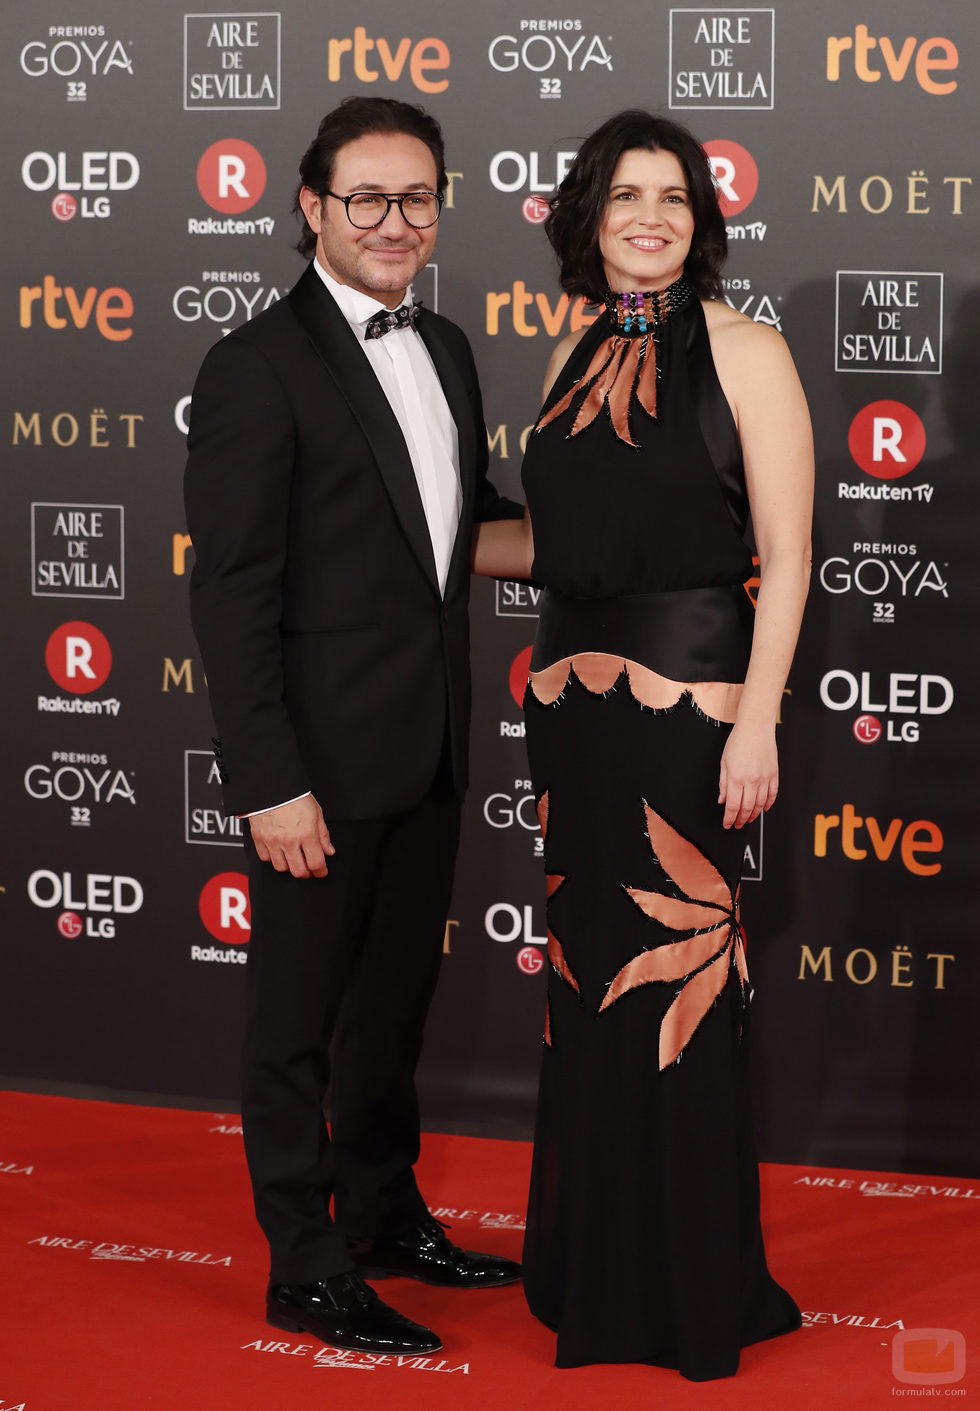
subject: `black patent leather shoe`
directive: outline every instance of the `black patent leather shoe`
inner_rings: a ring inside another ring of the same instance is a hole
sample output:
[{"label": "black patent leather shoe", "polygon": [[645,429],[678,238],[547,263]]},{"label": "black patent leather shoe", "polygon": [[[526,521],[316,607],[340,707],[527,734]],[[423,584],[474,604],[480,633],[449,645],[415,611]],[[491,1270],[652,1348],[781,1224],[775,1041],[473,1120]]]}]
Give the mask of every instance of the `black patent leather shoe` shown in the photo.
[{"label": "black patent leather shoe", "polygon": [[339,1349],[386,1354],[416,1354],[433,1352],[443,1345],[436,1334],[406,1318],[381,1300],[357,1273],[345,1273],[307,1284],[269,1284],[266,1309],[267,1322],[274,1327],[293,1333],[306,1332]]},{"label": "black patent leather shoe", "polygon": [[497,1287],[515,1282],[521,1278],[521,1265],[510,1259],[462,1249],[451,1242],[439,1222],[430,1218],[390,1236],[382,1237],[373,1242],[354,1246],[352,1253],[360,1272],[367,1278],[383,1278],[390,1274],[403,1275],[441,1286],[465,1288]]}]

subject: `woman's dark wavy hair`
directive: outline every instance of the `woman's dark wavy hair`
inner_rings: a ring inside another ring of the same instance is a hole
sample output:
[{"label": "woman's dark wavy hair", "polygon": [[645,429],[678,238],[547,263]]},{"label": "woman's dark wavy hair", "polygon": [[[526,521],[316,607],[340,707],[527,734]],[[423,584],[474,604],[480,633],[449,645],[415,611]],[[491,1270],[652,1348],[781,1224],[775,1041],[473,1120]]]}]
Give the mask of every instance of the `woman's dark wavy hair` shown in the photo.
[{"label": "woman's dark wavy hair", "polygon": [[348,97],[322,119],[316,136],[301,159],[299,170],[300,182],[294,197],[293,210],[303,222],[303,231],[296,247],[303,256],[309,258],[315,253],[316,237],[306,222],[299,204],[299,194],[303,186],[309,187],[323,200],[332,185],[334,164],[338,152],[343,146],[365,136],[377,134],[406,134],[422,141],[432,154],[437,169],[437,190],[444,193],[448,181],[445,164],[444,141],[439,123],[419,106],[393,99],[376,97]]},{"label": "woman's dark wavy hair", "polygon": [[601,302],[607,286],[598,239],[614,172],[621,155],[633,149],[674,152],[685,171],[694,223],[692,243],[685,265],[685,274],[699,298],[719,298],[722,293],[720,271],[727,255],[726,231],[705,151],[684,126],[640,109],[628,109],[610,118],[585,140],[550,205],[550,213],[543,226],[558,259],[561,287],[567,294],[584,296],[589,302]]}]

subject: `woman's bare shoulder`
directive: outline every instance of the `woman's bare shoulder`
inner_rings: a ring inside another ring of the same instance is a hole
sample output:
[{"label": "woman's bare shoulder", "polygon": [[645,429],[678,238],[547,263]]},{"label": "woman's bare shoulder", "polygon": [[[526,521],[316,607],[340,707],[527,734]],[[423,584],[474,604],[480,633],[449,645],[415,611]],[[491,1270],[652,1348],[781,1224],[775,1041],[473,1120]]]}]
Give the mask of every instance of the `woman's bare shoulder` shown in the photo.
[{"label": "woman's bare shoulder", "polygon": [[713,300],[702,300],[702,306],[713,350],[725,348],[734,356],[764,356],[778,348],[785,348],[785,343],[780,333],[770,325],[755,321],[723,301]]}]

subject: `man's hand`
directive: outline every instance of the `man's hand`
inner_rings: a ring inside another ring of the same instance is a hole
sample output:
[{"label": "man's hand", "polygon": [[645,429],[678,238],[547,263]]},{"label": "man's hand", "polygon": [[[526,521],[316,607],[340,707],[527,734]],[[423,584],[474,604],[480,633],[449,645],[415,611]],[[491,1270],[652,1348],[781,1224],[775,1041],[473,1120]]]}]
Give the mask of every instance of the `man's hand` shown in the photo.
[{"label": "man's hand", "polygon": [[335,852],[321,809],[311,794],[255,816],[248,820],[257,855],[264,862],[270,862],[278,872],[290,872],[296,878],[326,877],[328,871],[325,856],[333,856]]}]

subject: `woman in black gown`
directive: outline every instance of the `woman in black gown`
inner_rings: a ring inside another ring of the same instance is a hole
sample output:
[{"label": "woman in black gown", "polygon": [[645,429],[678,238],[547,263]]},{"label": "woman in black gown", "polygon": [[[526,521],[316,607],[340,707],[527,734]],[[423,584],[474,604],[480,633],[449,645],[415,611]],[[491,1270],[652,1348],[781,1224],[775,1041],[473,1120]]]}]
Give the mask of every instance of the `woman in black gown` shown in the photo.
[{"label": "woman in black gown", "polygon": [[[704,153],[685,128],[632,110],[610,120],[586,141],[552,204],[546,230],[559,258],[563,289],[604,306],[592,326],[559,344],[549,366],[544,406],[527,448],[523,472],[529,515],[523,526],[486,526],[475,556],[478,572],[530,574],[545,587],[525,704],[528,752],[545,845],[551,968],[524,1263],[525,1288],[531,1311],[558,1333],[557,1365],[630,1361],[673,1367],[694,1381],[733,1374],[742,1346],[799,1327],[799,1310],[766,1269],[743,1049],[749,988],[739,909],[742,827],[772,805],[777,789],[775,722],[801,619],[808,578],[812,447],[805,400],[782,337],[719,302],[726,234]],[[743,585],[753,572],[746,532],[751,513],[761,580],[755,610]]]}]

